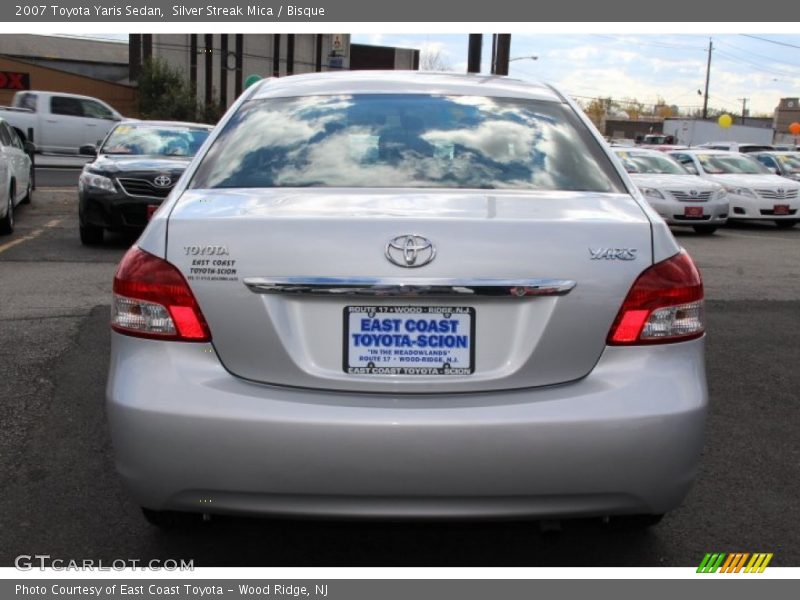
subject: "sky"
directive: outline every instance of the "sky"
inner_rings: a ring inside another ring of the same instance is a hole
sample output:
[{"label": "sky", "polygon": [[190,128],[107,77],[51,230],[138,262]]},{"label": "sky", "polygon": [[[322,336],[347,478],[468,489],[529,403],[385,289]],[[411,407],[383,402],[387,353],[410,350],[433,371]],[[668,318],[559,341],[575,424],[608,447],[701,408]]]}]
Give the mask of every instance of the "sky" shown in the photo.
[{"label": "sky", "polygon": [[[772,115],[780,97],[800,97],[800,35],[764,34],[688,34],[684,35],[670,34],[524,34],[514,33],[511,44],[511,58],[538,56],[537,60],[523,58],[510,62],[510,76],[555,84],[562,90],[584,102],[593,97],[610,97],[616,100],[635,99],[646,104],[654,104],[660,99],[689,111],[702,107],[703,97],[697,93],[704,89],[709,38],[714,44],[709,92],[709,107],[726,110],[736,115],[742,114],[742,98],[746,98],[750,115]],[[352,42],[420,49],[424,53],[438,53],[453,72],[466,72],[468,34],[352,34]],[[488,73],[491,51],[491,35],[484,35],[482,72]],[[120,34],[98,35],[92,37],[128,38]]]},{"label": "sky", "polygon": [[[709,106],[740,114],[744,97],[751,115],[763,114],[771,116],[781,97],[797,97],[800,93],[800,35],[756,34],[679,35],[653,34],[644,35],[602,34],[549,35],[545,34],[512,34],[511,58],[537,56],[538,60],[524,59],[511,61],[509,75],[523,79],[539,80],[554,84],[574,97],[611,97],[617,100],[634,98],[646,104],[653,104],[661,97],[670,105],[685,107],[702,107],[703,97],[697,93],[704,89],[709,36],[714,43],[709,92]],[[352,42],[413,48],[428,52],[438,52],[455,72],[466,72],[468,35],[451,35],[353,34]],[[483,45],[483,72],[488,73],[491,50],[491,36],[485,34]]]}]

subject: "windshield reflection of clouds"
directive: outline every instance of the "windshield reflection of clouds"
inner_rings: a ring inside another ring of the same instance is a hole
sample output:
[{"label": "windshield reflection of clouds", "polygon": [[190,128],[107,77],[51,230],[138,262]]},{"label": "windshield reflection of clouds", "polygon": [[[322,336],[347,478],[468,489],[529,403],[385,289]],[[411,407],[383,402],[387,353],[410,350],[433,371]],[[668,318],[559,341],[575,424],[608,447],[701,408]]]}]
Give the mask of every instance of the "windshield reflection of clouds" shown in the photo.
[{"label": "windshield reflection of clouds", "polygon": [[623,164],[629,173],[648,174],[662,174],[689,175],[688,171],[676,162],[666,157],[620,152],[618,154],[623,162]]},{"label": "windshield reflection of clouds", "polygon": [[209,134],[210,130],[202,129],[176,128],[172,129],[122,125],[115,128],[103,146],[102,152],[108,154],[141,155],[181,156],[186,157],[194,156]]},{"label": "windshield reflection of clouds", "polygon": [[711,155],[703,155],[698,158],[705,172],[709,174],[768,174],[769,170],[758,162],[753,159],[745,157],[729,156],[721,155],[717,156]]},{"label": "windshield reflection of clouds", "polygon": [[605,157],[569,108],[556,103],[466,96],[457,97],[392,94],[284,98],[255,101],[242,107],[223,131],[199,167],[192,188],[301,187],[400,187],[503,188],[618,192],[622,188]]}]

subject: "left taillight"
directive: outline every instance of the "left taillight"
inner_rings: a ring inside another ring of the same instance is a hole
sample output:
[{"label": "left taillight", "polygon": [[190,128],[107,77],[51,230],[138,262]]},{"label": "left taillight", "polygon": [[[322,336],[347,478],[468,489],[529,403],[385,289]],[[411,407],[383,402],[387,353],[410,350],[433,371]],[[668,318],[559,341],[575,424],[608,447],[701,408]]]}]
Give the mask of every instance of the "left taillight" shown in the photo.
[{"label": "left taillight", "polygon": [[209,328],[186,280],[174,265],[133,245],[124,256],[118,267],[114,277],[112,315],[111,325],[113,330],[126,335],[164,340],[206,342],[212,340]]}]

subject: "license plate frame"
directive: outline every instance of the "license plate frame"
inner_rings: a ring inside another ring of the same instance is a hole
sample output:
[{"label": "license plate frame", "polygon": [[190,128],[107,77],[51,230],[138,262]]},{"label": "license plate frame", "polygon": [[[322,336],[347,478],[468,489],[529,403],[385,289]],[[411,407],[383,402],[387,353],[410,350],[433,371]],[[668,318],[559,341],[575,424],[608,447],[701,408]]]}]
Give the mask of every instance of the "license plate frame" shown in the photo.
[{"label": "license plate frame", "polygon": [[686,206],[684,209],[684,217],[694,219],[702,219],[704,215],[704,211],[703,207],[699,207]]},{"label": "license plate frame", "polygon": [[777,216],[788,216],[790,213],[790,204],[774,204],[773,207],[773,214]]},{"label": "license plate frame", "polygon": [[[414,376],[465,376],[475,373],[476,325],[476,312],[474,307],[462,306],[442,306],[348,305],[343,308],[342,353],[343,372],[352,375],[416,377]],[[435,322],[437,330],[416,331],[420,321]],[[370,346],[363,345],[368,341],[354,336],[378,336],[381,340],[370,337]],[[425,345],[419,345],[422,335],[428,336]],[[362,319],[370,320],[369,328],[365,329]],[[436,337],[435,346],[431,344],[430,336]],[[362,348],[354,356],[352,351],[358,347]],[[410,326],[405,324],[412,320],[416,323]],[[392,339],[390,344],[382,343],[388,341],[387,337]],[[457,323],[445,325],[443,321]],[[373,362],[364,359],[372,356]],[[466,337],[466,349],[462,346]],[[384,320],[392,321],[386,326]],[[447,346],[451,342],[455,345]]]}]

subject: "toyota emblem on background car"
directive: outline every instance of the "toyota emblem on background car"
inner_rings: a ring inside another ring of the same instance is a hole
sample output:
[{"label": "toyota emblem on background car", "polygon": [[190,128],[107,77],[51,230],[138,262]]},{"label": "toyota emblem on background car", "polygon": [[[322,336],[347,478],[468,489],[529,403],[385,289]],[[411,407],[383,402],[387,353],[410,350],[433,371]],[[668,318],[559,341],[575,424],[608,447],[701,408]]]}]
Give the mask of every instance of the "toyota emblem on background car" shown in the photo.
[{"label": "toyota emblem on background car", "polygon": [[162,174],[156,177],[155,177],[153,181],[156,186],[163,188],[168,187],[172,184],[172,180],[168,175]]},{"label": "toyota emblem on background car", "polygon": [[420,267],[429,263],[434,259],[436,252],[435,248],[431,241],[424,237],[412,234],[398,236],[390,240],[386,246],[385,255],[389,261],[398,266],[410,268]]}]

